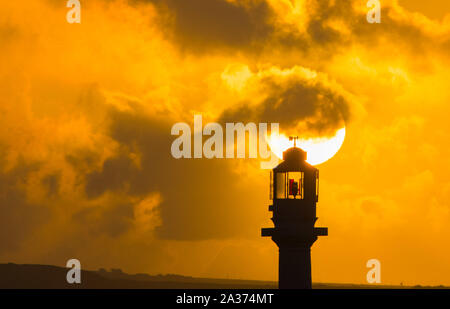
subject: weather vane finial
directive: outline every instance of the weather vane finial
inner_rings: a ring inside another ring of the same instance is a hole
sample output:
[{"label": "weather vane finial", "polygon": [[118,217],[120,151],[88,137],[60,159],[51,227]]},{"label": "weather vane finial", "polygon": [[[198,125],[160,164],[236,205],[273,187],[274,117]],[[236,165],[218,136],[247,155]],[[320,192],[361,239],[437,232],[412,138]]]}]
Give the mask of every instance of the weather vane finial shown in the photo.
[{"label": "weather vane finial", "polygon": [[298,140],[298,136],[290,136],[289,139],[291,142],[293,139],[294,143],[294,147],[296,147],[296,141]]}]

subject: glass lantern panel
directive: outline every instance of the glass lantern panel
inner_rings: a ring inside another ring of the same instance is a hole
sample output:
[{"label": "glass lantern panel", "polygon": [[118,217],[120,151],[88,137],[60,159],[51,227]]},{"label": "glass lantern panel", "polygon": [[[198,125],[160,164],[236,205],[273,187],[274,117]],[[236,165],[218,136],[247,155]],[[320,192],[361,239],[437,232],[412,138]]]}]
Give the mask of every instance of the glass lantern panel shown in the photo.
[{"label": "glass lantern panel", "polygon": [[286,197],[286,173],[276,173],[276,198],[279,199],[285,199]]}]

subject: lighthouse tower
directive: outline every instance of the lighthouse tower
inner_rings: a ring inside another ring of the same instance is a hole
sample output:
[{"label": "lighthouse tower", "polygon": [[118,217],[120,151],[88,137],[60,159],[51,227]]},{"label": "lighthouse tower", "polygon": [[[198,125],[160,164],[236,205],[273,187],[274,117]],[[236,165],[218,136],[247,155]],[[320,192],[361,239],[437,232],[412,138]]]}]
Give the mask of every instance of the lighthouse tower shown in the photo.
[{"label": "lighthouse tower", "polygon": [[270,194],[274,204],[268,207],[273,213],[272,220],[275,228],[263,228],[261,232],[263,237],[271,237],[279,249],[279,289],[310,289],[312,285],[311,272],[311,257],[310,248],[319,236],[328,236],[328,228],[314,227],[316,220],[316,204],[318,200],[319,178],[319,170],[306,162],[307,154],[299,148],[295,146],[283,152],[283,162],[273,169],[271,175]]}]

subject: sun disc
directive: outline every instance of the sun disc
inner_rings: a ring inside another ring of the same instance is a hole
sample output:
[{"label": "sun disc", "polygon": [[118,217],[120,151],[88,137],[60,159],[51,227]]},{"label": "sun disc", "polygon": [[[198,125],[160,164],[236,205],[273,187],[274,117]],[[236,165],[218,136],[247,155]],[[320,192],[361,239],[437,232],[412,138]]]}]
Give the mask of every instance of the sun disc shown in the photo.
[{"label": "sun disc", "polygon": [[[307,152],[307,159],[306,161],[312,165],[317,165],[325,162],[334,156],[340,149],[345,139],[346,131],[345,127],[336,131],[335,135],[331,137],[326,137],[303,139],[299,139],[297,142],[297,146]],[[281,160],[283,156],[283,152],[289,148],[293,147],[293,141],[289,141],[289,138],[282,134],[275,136],[270,136],[268,139],[268,143],[271,149]]]}]

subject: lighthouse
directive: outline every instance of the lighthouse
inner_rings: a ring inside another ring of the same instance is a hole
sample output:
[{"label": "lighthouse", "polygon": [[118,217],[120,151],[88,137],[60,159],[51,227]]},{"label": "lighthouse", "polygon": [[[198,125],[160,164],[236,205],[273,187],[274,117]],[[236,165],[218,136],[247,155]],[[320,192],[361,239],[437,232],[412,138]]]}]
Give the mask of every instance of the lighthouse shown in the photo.
[{"label": "lighthouse", "polygon": [[306,162],[307,156],[306,152],[295,146],[295,138],[290,138],[294,140],[294,146],[283,153],[283,161],[271,171],[270,180],[270,197],[273,202],[269,207],[269,211],[273,212],[272,220],[275,228],[263,228],[260,233],[264,237],[271,237],[279,249],[279,289],[308,289],[312,288],[311,267],[311,255],[310,248],[319,236],[328,236],[328,229],[324,227],[315,227],[316,218],[316,205],[318,201],[319,183],[319,170]]}]

